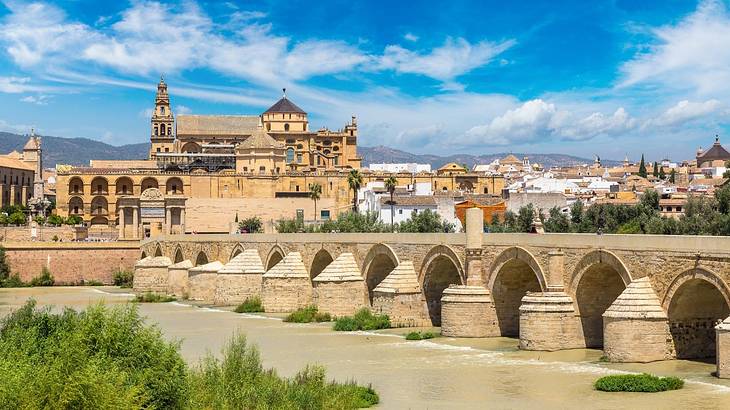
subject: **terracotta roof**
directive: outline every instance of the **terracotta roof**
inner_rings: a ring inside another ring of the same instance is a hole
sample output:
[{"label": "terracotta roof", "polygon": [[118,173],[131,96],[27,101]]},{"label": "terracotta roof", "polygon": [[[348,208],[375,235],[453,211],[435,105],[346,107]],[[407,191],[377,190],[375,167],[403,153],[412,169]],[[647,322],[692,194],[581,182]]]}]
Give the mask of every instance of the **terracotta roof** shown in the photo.
[{"label": "terracotta roof", "polygon": [[[433,196],[394,196],[394,206],[437,206],[436,202]],[[380,206],[390,206],[390,196],[380,197]]]},{"label": "terracotta roof", "polygon": [[690,185],[703,185],[720,186],[725,184],[728,180],[727,178],[696,178],[691,181],[690,180]]},{"label": "terracotta roof", "polygon": [[34,171],[34,168],[29,164],[17,159],[6,156],[0,156],[0,167],[19,169],[25,170]]},{"label": "terracotta roof", "polygon": [[26,150],[36,150],[40,148],[40,142],[37,137],[33,136],[29,138],[29,139],[26,143],[23,149]]},{"label": "terracotta roof", "polygon": [[259,116],[213,115],[178,115],[176,123],[176,133],[178,136],[185,135],[218,135],[223,136],[227,135],[231,136],[248,135],[255,131],[259,123]]},{"label": "terracotta roof", "polygon": [[521,162],[517,157],[512,154],[509,154],[504,158],[500,160],[500,164],[522,164],[522,160]]},{"label": "terracotta roof", "polygon": [[292,102],[285,97],[283,97],[268,109],[264,113],[298,113],[307,114],[302,109]]},{"label": "terracotta roof", "polygon": [[718,138],[716,140],[712,147],[697,158],[699,160],[703,162],[705,161],[718,160],[726,160],[730,159],[730,152],[724,149],[720,143]]}]

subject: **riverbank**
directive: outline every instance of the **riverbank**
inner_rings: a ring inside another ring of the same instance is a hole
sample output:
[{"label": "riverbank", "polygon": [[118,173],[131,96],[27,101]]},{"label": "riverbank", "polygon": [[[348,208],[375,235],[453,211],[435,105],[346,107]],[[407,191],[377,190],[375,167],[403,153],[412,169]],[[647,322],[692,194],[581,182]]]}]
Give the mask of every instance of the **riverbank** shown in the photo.
[{"label": "riverbank", "polygon": [[[730,408],[730,381],[716,379],[709,374],[714,370],[713,364],[683,361],[620,365],[599,363],[601,352],[596,350],[575,350],[549,353],[518,351],[514,338],[458,339],[442,338],[420,341],[406,341],[400,334],[407,333],[407,329],[391,329],[384,332],[334,333],[328,323],[303,325],[284,323],[278,317],[262,314],[236,314],[225,309],[198,307],[180,302],[161,304],[141,304],[140,312],[159,325],[167,339],[182,339],[181,353],[188,362],[195,362],[208,351],[217,352],[234,331],[245,332],[249,341],[258,345],[266,367],[275,367],[283,376],[291,376],[309,363],[324,364],[330,377],[342,381],[353,379],[362,384],[371,384],[381,397],[381,408],[585,408],[588,402],[591,408],[644,408],[665,409],[681,407],[685,409],[701,408],[710,409]],[[107,303],[124,303],[133,297],[126,290],[113,288],[58,287],[49,288],[0,289],[0,315],[21,306],[28,297],[35,297],[39,304],[82,308],[103,298]],[[687,381],[685,389],[655,394],[625,393],[614,394],[598,392],[592,389],[592,382],[600,376],[622,371],[650,372],[663,376],[679,376]]]}]

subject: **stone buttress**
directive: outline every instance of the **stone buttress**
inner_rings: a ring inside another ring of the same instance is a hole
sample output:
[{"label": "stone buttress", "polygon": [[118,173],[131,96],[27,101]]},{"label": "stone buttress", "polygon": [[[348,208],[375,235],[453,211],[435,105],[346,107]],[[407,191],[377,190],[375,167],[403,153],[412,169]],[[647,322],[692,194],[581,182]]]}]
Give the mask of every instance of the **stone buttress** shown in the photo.
[{"label": "stone buttress", "polygon": [[261,296],[262,276],[265,270],[260,257],[256,249],[247,249],[233,258],[218,271],[216,282],[214,301],[215,305],[236,305],[245,301],[246,299]]},{"label": "stone buttress", "polygon": [[373,289],[373,311],[379,314],[388,314],[393,327],[409,327],[432,326],[421,296],[422,292],[412,261],[402,261]]},{"label": "stone buttress", "polygon": [[359,270],[358,266],[352,253],[347,252],[341,254],[313,279],[313,299],[320,312],[330,313],[333,317],[339,317],[352,315],[360,309],[368,306],[368,294],[365,282]]},{"label": "stone buttress", "polygon": [[484,231],[483,226],[483,211],[479,208],[469,208],[466,212],[466,262],[467,270],[466,285],[451,285],[443,291],[441,302],[441,334],[445,336],[458,337],[482,337],[499,336],[499,330],[495,308],[491,294],[484,285],[482,277],[483,268],[482,263],[482,248]]},{"label": "stone buttress", "polygon": [[300,308],[304,308],[312,303],[312,287],[309,276],[303,263],[301,254],[298,252],[291,252],[262,276],[262,302],[265,311],[273,313],[280,312],[291,312]]},{"label": "stone buttress", "polygon": [[168,277],[168,267],[173,263],[168,257],[162,256],[156,257],[147,257],[139,261],[135,265],[133,284],[133,290],[136,292],[149,292],[164,293],[167,291]]},{"label": "stone buttress", "polygon": [[717,368],[716,377],[726,379],[730,378],[730,317],[728,317],[715,327],[716,333],[716,364]]},{"label": "stone buttress", "polygon": [[584,347],[582,340],[580,322],[576,315],[573,300],[564,290],[563,284],[564,262],[565,255],[562,251],[558,250],[548,253],[549,262],[547,280],[547,292],[529,292],[523,297],[519,312],[519,347],[525,350],[552,351]]},{"label": "stone buttress", "polygon": [[194,267],[188,270],[189,276],[189,299],[197,301],[202,301],[212,303],[215,295],[216,278],[219,270],[224,266],[220,261],[215,261],[210,263]]},{"label": "stone buttress", "polygon": [[188,281],[189,269],[193,267],[193,263],[189,260],[184,260],[184,261],[168,266],[168,274],[167,293],[175,296],[179,298],[184,298],[189,295],[189,285]]},{"label": "stone buttress", "polygon": [[647,362],[671,359],[673,355],[672,350],[672,339],[670,331],[668,317],[651,285],[648,277],[643,277],[632,281],[607,310],[603,314],[604,354],[611,362]]}]

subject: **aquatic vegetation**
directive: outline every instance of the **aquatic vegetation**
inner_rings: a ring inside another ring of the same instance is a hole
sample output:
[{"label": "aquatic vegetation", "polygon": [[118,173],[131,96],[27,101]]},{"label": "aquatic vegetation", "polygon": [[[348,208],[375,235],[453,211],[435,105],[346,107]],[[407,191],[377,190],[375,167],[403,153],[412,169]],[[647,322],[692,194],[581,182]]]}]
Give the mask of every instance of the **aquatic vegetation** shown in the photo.
[{"label": "aquatic vegetation", "polygon": [[132,301],[142,303],[164,303],[171,302],[177,299],[173,296],[150,292],[146,292],[141,294],[136,295]]},{"label": "aquatic vegetation", "polygon": [[390,328],[390,321],[388,315],[374,315],[368,308],[364,308],[357,311],[352,317],[348,316],[337,318],[333,329],[336,331],[346,331],[369,330],[373,330]]},{"label": "aquatic vegetation", "polygon": [[256,296],[245,299],[244,302],[237,306],[234,310],[237,313],[249,313],[264,312],[264,311],[260,297]]},{"label": "aquatic vegetation", "polygon": [[79,312],[68,308],[59,314],[51,313],[50,307],[38,309],[32,300],[0,322],[0,408],[67,408],[90,409],[102,408],[213,409],[352,409],[372,406],[380,400],[372,387],[359,386],[353,382],[339,383],[327,381],[324,367],[307,366],[293,378],[283,378],[271,369],[264,369],[257,348],[248,344],[244,335],[236,335],[223,346],[221,360],[210,354],[193,367],[188,367],[179,352],[180,342],[167,342],[157,327],[146,325],[138,313],[136,303],[110,307],[99,303]]},{"label": "aquatic vegetation", "polygon": [[641,374],[611,375],[597,379],[594,385],[597,390],[611,392],[657,392],[681,389],[684,385],[684,381],[675,377],[660,377],[645,373]]},{"label": "aquatic vegetation", "polygon": [[314,305],[310,305],[310,306],[303,308],[298,309],[297,311],[293,312],[284,318],[284,322],[300,323],[323,322],[328,322],[332,320],[330,313],[325,313],[319,312],[317,307]]},{"label": "aquatic vegetation", "polygon": [[431,339],[437,337],[436,333],[430,332],[426,332],[412,331],[414,332],[409,332],[405,337],[406,340],[422,340]]}]

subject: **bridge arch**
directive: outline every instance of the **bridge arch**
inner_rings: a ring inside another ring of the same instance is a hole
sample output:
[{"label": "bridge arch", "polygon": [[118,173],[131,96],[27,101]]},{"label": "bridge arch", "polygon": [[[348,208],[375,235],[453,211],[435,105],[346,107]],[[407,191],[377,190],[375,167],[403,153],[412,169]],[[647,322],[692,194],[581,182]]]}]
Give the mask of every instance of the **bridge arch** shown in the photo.
[{"label": "bridge arch", "polygon": [[373,291],[378,284],[384,280],[389,273],[399,264],[399,260],[396,254],[390,246],[380,243],[372,246],[368,252],[363,262],[363,273],[367,285],[370,303],[372,304],[373,295]]},{"label": "bridge arch", "polygon": [[184,261],[184,256],[181,248],[180,245],[178,245],[174,254],[174,263],[179,263],[183,261]]},{"label": "bridge arch", "polygon": [[155,257],[159,257],[163,256],[162,248],[160,243],[158,241],[155,245],[155,250],[154,255]]},{"label": "bridge arch", "polygon": [[613,253],[605,250],[599,249],[590,252],[582,257],[576,266],[571,277],[570,289],[574,297],[576,308],[582,328],[585,344],[589,348],[603,348],[603,314],[606,310],[633,280],[629,271],[619,257]]},{"label": "bridge arch", "polygon": [[275,244],[270,250],[267,256],[266,260],[266,264],[265,266],[267,272],[269,270],[278,263],[284,258],[286,254],[279,244]]},{"label": "bridge arch", "polygon": [[144,259],[147,257],[146,251],[142,251],[140,258],[141,259],[139,260]]},{"label": "bridge arch", "polygon": [[244,251],[244,248],[241,243],[237,243],[234,247],[230,255],[229,260],[230,261],[231,260]]},{"label": "bridge arch", "polygon": [[677,358],[682,359],[704,359],[716,357],[716,343],[714,327],[718,320],[722,320],[730,316],[730,290],[720,277],[710,270],[701,267],[697,267],[682,272],[676,276],[668,288],[663,300],[663,304],[668,314],[671,334]]},{"label": "bridge arch", "polygon": [[441,300],[443,291],[450,285],[455,284],[463,284],[465,275],[463,267],[456,253],[450,247],[443,245],[438,245],[430,250],[424,259],[419,277],[424,295],[430,319],[434,326],[441,326]]},{"label": "bridge arch", "polygon": [[491,265],[489,272],[491,276],[488,287],[492,294],[501,336],[515,337],[519,335],[519,309],[522,299],[528,291],[534,292],[546,290],[546,283],[543,270],[536,258],[527,250],[521,247],[511,247],[500,253]]},{"label": "bridge arch", "polygon": [[322,247],[315,255],[312,260],[312,263],[309,271],[310,275],[310,279],[313,279],[321,273],[334,259],[330,252],[323,248]]},{"label": "bridge arch", "polygon": [[204,265],[209,263],[209,259],[207,255],[204,251],[199,251],[199,252],[196,257],[195,262],[195,266],[199,266]]}]

